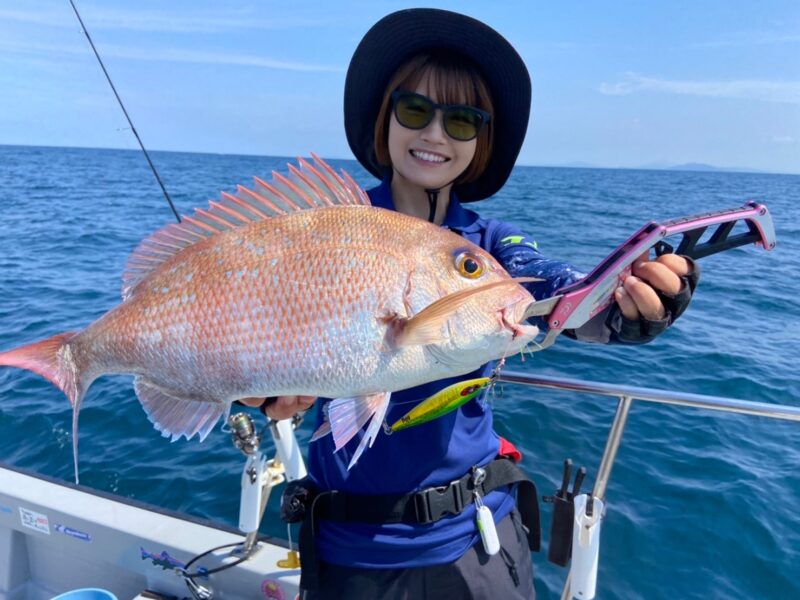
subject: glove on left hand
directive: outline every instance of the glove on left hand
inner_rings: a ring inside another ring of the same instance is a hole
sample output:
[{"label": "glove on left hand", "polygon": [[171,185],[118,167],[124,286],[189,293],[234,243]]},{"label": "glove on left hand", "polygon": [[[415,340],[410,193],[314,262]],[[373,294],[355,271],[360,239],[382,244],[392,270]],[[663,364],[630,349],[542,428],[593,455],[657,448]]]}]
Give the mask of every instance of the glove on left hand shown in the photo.
[{"label": "glove on left hand", "polygon": [[679,292],[673,296],[669,296],[658,290],[655,291],[664,306],[666,315],[662,319],[652,320],[642,317],[636,320],[627,319],[622,313],[618,305],[614,305],[608,317],[607,325],[616,335],[619,340],[625,343],[640,344],[649,342],[669,328],[687,308],[695,290],[700,277],[700,267],[694,260],[686,256],[681,256],[690,263],[692,270],[688,275],[681,277],[682,286]]}]

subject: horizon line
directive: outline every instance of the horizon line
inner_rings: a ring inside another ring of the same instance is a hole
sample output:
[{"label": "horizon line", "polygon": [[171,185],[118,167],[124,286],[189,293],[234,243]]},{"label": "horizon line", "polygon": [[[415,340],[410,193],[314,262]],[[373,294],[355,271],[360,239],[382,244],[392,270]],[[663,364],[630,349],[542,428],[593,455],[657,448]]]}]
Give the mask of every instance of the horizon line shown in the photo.
[{"label": "horizon line", "polygon": [[[666,165],[662,167],[652,166],[603,166],[588,164],[584,165],[556,164],[527,164],[517,163],[513,167],[610,170],[662,171],[731,173],[765,175],[777,175],[800,176],[800,172],[785,172],[761,170],[750,167],[720,167],[706,163],[690,161],[673,165]],[[237,152],[223,152],[184,150],[170,150],[148,148],[147,152],[208,155],[296,159],[298,157],[290,154],[281,155],[259,154],[253,154]],[[142,153],[140,148],[129,148],[65,145],[17,144],[0,142],[0,147],[39,148],[122,151]],[[354,162],[359,162],[353,157],[325,156],[324,160],[346,160]],[[709,168],[705,169],[680,169],[691,165]],[[583,161],[570,161],[578,163]]]}]

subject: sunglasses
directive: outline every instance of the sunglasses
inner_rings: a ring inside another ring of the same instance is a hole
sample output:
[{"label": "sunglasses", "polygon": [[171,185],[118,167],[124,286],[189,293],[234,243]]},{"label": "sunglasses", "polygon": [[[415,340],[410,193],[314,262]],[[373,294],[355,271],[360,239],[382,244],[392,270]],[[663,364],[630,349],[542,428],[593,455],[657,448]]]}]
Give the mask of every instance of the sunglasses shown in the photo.
[{"label": "sunglasses", "polygon": [[393,103],[394,113],[398,123],[404,127],[415,130],[423,129],[431,123],[435,116],[437,108],[442,111],[443,119],[443,127],[448,136],[458,141],[468,141],[476,138],[482,126],[490,121],[490,114],[480,109],[465,105],[449,105],[436,103],[426,96],[412,92],[394,91],[391,96]]}]

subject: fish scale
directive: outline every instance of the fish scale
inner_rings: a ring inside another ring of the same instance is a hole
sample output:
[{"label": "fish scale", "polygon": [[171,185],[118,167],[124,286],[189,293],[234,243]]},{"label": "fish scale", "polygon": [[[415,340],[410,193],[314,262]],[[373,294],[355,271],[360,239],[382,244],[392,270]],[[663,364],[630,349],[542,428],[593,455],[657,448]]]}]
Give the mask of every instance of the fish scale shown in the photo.
[{"label": "fish scale", "polygon": [[[332,390],[332,381],[362,380],[360,391],[384,389],[386,385],[397,386],[393,372],[382,373],[387,381],[364,376],[377,370],[380,356],[371,346],[381,345],[383,327],[374,317],[384,311],[402,311],[402,302],[393,302],[384,290],[403,290],[406,257],[390,248],[407,245],[419,235],[414,227],[397,227],[396,214],[372,209],[339,207],[309,211],[294,228],[265,220],[225,234],[231,239],[212,239],[184,250],[178,270],[166,264],[109,317],[112,323],[100,322],[86,330],[86,337],[93,337],[97,328],[102,351],[110,360],[106,364],[118,372],[151,373],[150,379],[164,388],[193,397],[227,400],[231,394],[254,395],[264,390],[264,379],[269,381],[274,394],[321,393]],[[317,244],[311,231],[317,230],[366,231],[364,238],[352,241],[350,246],[342,249],[338,238]],[[243,247],[242,239],[264,242],[264,254],[235,251]],[[188,346],[190,354],[177,362],[174,348]],[[258,278],[246,277],[255,267],[262,271]],[[150,318],[143,322],[138,315],[148,309]],[[217,313],[227,315],[224,321],[213,322]],[[315,301],[310,295],[312,290],[323,291]],[[226,286],[218,286],[221,267]],[[226,257],[222,264],[215,264],[219,254]],[[191,302],[176,302],[176,298],[192,298]],[[156,333],[161,337],[157,344],[151,341]],[[292,214],[276,220],[294,220]],[[82,333],[74,344],[84,343]],[[189,327],[189,338],[181,329]],[[185,272],[194,274],[188,281]],[[337,352],[319,352],[327,348]]]},{"label": "fish scale", "polygon": [[[288,178],[275,174],[271,183],[258,179],[254,191],[239,186],[236,196],[229,194],[143,240],[130,259],[123,277],[123,302],[79,333],[69,333],[0,354],[0,364],[34,370],[62,388],[73,405],[74,450],[77,466],[77,417],[82,398],[94,379],[108,373],[133,373],[136,393],[157,429],[170,438],[206,436],[234,400],[255,396],[306,395],[339,398],[331,404],[331,430],[340,448],[376,413],[381,421],[392,391],[472,371],[481,364],[524,347],[537,333],[535,326],[506,326],[505,313],[519,323],[533,299],[517,280],[513,280],[490,255],[452,232],[411,216],[369,206],[365,195],[345,173],[340,177],[315,156],[315,165],[301,160],[299,169],[292,167]],[[461,262],[467,255],[481,270],[467,274]],[[374,421],[359,449],[378,432]]]}]

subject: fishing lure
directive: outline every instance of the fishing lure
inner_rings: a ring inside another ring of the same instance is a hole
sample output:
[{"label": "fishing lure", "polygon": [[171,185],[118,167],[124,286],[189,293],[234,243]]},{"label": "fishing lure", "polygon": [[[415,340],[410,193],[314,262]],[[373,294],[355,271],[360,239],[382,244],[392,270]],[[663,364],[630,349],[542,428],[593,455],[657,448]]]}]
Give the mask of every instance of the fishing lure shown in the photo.
[{"label": "fishing lure", "polygon": [[385,427],[387,434],[392,433],[428,422],[455,410],[477,396],[494,381],[495,377],[495,376],[466,380],[453,384],[441,390],[420,403],[393,424]]}]

